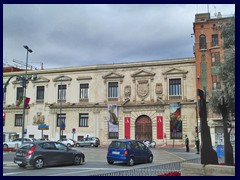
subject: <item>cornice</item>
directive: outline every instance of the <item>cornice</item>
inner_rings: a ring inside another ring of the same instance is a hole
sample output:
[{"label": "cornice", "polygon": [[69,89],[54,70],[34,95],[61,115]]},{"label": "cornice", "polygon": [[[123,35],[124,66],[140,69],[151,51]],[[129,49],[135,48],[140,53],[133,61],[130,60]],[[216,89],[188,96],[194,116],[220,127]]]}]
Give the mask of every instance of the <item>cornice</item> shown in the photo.
[{"label": "cornice", "polygon": [[[36,75],[45,74],[55,74],[53,73],[60,74],[64,74],[69,72],[88,71],[97,71],[113,69],[118,69],[125,68],[123,69],[134,68],[148,67],[157,66],[165,66],[181,64],[195,64],[196,61],[194,57],[190,58],[175,59],[163,60],[159,60],[140,62],[123,63],[115,64],[107,64],[88,66],[78,66],[74,67],[58,68],[54,69],[36,70],[32,70],[28,71],[29,76],[30,75],[33,75],[38,74]],[[9,77],[13,75],[22,75],[26,72],[11,72],[9,73],[3,73],[3,77]]]}]

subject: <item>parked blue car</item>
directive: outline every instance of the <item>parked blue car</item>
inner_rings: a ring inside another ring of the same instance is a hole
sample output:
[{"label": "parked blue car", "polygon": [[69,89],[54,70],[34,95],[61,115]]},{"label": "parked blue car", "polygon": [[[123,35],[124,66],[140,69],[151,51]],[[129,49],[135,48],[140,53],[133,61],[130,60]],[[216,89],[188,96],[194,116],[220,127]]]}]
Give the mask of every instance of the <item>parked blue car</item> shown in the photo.
[{"label": "parked blue car", "polygon": [[115,140],[109,145],[107,153],[107,161],[109,164],[113,164],[115,162],[123,162],[130,166],[132,166],[136,163],[145,162],[152,163],[153,161],[153,155],[150,149],[140,141],[128,139],[118,139],[120,140]]}]

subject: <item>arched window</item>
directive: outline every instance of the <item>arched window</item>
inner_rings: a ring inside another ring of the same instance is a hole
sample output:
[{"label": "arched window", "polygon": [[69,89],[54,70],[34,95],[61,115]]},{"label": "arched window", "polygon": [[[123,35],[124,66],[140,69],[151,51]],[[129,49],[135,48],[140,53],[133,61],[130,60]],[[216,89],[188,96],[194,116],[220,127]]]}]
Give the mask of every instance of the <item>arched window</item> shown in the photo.
[{"label": "arched window", "polygon": [[200,49],[206,49],[207,48],[206,43],[206,37],[203,33],[202,35],[200,35],[199,39],[200,45]]}]

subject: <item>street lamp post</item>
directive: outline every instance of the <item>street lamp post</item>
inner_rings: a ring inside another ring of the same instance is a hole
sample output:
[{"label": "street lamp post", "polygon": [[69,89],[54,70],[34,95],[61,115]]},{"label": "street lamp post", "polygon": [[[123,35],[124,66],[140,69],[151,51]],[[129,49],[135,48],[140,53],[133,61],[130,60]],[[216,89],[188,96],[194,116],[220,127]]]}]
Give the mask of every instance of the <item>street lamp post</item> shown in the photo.
[{"label": "street lamp post", "polygon": [[22,46],[27,50],[26,62],[26,66],[25,75],[22,79],[23,83],[23,110],[22,125],[22,137],[21,141],[23,144],[24,136],[24,132],[25,116],[25,110],[26,106],[25,108],[26,102],[26,90],[27,78],[27,74],[28,58],[28,53],[32,53],[33,51],[26,45]]},{"label": "street lamp post", "polygon": [[60,142],[62,139],[63,133],[62,126],[62,122],[63,124],[62,119],[62,101],[63,97],[62,86],[62,77],[64,76],[61,76],[61,82],[60,95],[59,93],[60,97],[59,96],[60,100],[60,132],[59,130],[60,134],[59,132],[60,136]]}]

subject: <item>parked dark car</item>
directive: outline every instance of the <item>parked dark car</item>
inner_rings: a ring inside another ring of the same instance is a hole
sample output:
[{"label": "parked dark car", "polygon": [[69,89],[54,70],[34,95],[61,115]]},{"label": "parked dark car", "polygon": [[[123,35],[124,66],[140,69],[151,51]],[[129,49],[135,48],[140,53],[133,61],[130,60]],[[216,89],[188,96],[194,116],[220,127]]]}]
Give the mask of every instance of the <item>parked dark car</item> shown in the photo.
[{"label": "parked dark car", "polygon": [[14,163],[18,164],[18,166],[23,167],[27,167],[25,166],[30,165],[38,169],[40,169],[45,166],[59,165],[63,165],[72,164],[79,165],[85,162],[85,156],[82,152],[75,150],[72,149],[66,145],[62,143],[53,141],[38,141],[36,142],[31,142],[23,143],[16,151],[14,158]]},{"label": "parked dark car", "polygon": [[123,139],[121,140],[115,140],[109,145],[107,153],[107,161],[109,164],[113,164],[114,162],[119,161],[126,163],[128,164],[126,165],[132,166],[136,163],[145,162],[152,163],[153,161],[153,155],[150,149],[140,141],[128,139]]},{"label": "parked dark car", "polygon": [[100,139],[96,137],[88,137],[81,139],[81,140],[76,142],[76,146],[78,147],[81,146],[79,147],[87,146],[98,147],[100,144]]}]

